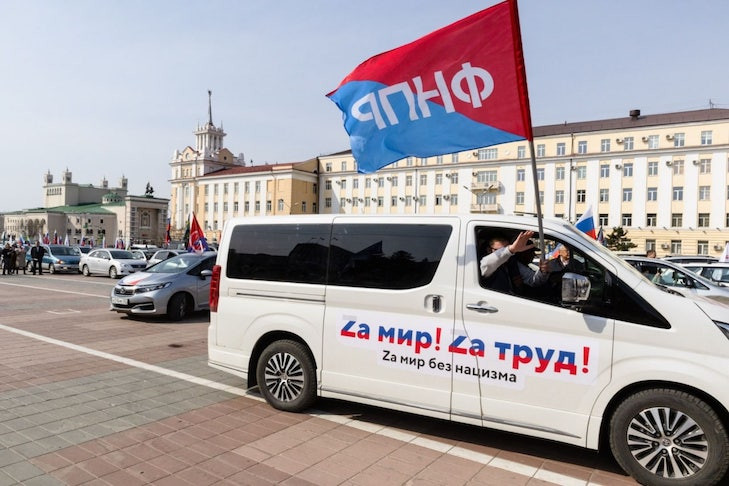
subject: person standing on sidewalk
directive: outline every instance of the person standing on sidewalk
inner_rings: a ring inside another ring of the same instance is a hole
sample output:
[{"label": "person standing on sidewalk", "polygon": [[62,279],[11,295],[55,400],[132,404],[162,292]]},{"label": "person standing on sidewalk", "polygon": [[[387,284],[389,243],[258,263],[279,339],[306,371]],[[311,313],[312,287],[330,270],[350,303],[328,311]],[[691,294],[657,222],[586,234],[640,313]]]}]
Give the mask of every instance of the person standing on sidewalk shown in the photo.
[{"label": "person standing on sidewalk", "polygon": [[20,244],[16,250],[16,272],[18,275],[22,267],[23,274],[26,274],[26,258],[27,250],[24,245]]},{"label": "person standing on sidewalk", "polygon": [[42,265],[43,257],[45,253],[45,247],[40,246],[40,242],[36,240],[35,245],[31,250],[32,268],[32,272],[34,276],[36,273],[36,267],[37,267],[39,275],[42,275]]},{"label": "person standing on sidewalk", "polygon": [[14,251],[11,247],[7,242],[1,252],[3,266],[2,273],[3,275],[8,274],[8,275],[12,274],[12,270],[15,256]]}]

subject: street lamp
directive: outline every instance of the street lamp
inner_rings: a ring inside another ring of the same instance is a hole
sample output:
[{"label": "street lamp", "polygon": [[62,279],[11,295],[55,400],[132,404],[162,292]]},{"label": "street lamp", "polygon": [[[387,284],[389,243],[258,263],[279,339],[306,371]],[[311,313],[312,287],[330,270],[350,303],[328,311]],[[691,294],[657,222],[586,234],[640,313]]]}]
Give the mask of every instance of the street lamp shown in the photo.
[{"label": "street lamp", "polygon": [[477,198],[477,202],[479,206],[479,213],[481,214],[483,213],[482,208],[482,199],[478,194],[474,193],[471,189],[464,185],[463,187],[473,195]]}]

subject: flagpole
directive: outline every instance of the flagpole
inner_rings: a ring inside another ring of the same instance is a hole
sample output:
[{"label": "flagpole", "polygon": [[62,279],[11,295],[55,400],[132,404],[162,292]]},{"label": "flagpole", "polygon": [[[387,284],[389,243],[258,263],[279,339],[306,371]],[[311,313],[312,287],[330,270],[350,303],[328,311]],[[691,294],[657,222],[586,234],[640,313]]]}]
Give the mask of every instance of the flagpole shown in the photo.
[{"label": "flagpole", "polygon": [[541,203],[539,195],[537,169],[533,139],[529,139],[529,146],[531,154],[531,161],[533,181],[537,215],[539,236],[539,248],[542,249],[542,254],[539,260],[544,260],[545,257],[544,252],[544,243],[543,224],[541,207]]}]

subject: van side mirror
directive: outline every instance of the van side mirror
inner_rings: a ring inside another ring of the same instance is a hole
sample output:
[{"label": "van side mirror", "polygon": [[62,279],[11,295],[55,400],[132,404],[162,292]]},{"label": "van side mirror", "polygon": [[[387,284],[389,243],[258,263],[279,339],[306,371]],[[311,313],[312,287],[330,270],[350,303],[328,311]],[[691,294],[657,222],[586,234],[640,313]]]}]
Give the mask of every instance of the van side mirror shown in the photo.
[{"label": "van side mirror", "polygon": [[563,303],[577,303],[586,301],[588,299],[591,288],[591,284],[588,278],[585,276],[569,272],[566,272],[562,278],[562,284],[561,299]]}]

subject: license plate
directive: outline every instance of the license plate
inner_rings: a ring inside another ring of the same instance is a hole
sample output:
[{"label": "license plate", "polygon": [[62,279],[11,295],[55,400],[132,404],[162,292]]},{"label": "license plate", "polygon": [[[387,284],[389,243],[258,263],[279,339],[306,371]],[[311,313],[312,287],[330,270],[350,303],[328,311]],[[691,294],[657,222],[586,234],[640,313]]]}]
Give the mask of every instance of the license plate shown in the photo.
[{"label": "license plate", "polygon": [[116,297],[112,297],[111,300],[112,304],[123,305],[128,305],[129,301],[129,299],[127,298]]}]

